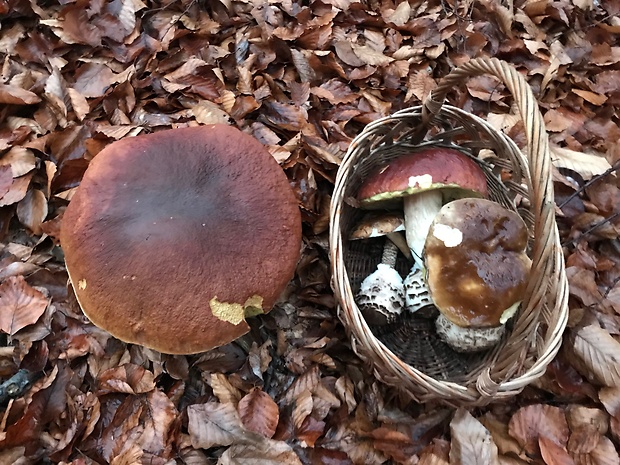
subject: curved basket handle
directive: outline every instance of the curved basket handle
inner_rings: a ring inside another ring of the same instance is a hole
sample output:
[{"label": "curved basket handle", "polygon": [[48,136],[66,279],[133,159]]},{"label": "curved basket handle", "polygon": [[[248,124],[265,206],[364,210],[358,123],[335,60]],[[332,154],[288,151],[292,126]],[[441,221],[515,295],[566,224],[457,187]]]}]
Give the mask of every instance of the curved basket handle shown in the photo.
[{"label": "curved basket handle", "polygon": [[[531,175],[530,198],[532,210],[535,215],[534,235],[538,237],[546,231],[550,232],[557,228],[555,221],[554,195],[551,172],[551,162],[548,139],[544,122],[535,97],[528,83],[514,67],[507,63],[495,58],[478,58],[458,67],[442,79],[423,105],[423,120],[427,121],[433,115],[438,113],[446,96],[447,92],[457,86],[461,85],[466,78],[487,74],[493,75],[502,81],[512,94],[524,124],[528,149],[527,157]],[[550,251],[545,241],[535,241],[534,247],[532,251],[533,267],[546,260]]]},{"label": "curved basket handle", "polygon": [[[422,114],[423,125],[427,124],[431,117],[439,112],[448,91],[461,84],[467,78],[487,74],[495,76],[503,82],[511,93],[524,124],[527,143],[527,158],[529,167],[529,187],[531,211],[534,215],[534,237],[540,239],[534,241],[532,252],[532,268],[549,277],[550,288],[559,292],[555,305],[562,309],[556,321],[552,322],[541,347],[536,348],[546,356],[538,359],[525,375],[505,383],[504,388],[521,388],[544,373],[546,366],[559,350],[562,334],[567,321],[568,287],[564,267],[564,262],[555,217],[555,208],[548,138],[544,122],[535,97],[525,78],[510,64],[494,58],[479,58],[470,61],[454,70],[442,80],[423,105]],[[540,312],[548,290],[547,286],[540,286],[536,279],[531,279],[525,292],[529,297],[525,310],[526,318],[522,321],[523,329],[536,323],[534,316]],[[484,395],[484,387],[497,388],[489,375],[478,379],[478,390]]]}]

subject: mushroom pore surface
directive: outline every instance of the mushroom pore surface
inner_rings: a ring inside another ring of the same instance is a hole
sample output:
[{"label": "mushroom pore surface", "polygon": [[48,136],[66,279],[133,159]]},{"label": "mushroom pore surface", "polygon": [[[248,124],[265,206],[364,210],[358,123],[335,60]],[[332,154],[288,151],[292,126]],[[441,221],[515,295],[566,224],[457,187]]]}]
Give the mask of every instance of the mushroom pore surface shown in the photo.
[{"label": "mushroom pore surface", "polygon": [[301,219],[296,199],[281,168],[258,141],[230,126],[212,125],[193,128],[175,129],[124,139],[108,146],[94,158],[65,213],[61,230],[61,243],[65,253],[67,268],[80,305],[92,322],[123,341],[140,344],[166,353],[197,353],[228,343],[248,331],[244,316],[269,311],[294,274],[301,243]]}]

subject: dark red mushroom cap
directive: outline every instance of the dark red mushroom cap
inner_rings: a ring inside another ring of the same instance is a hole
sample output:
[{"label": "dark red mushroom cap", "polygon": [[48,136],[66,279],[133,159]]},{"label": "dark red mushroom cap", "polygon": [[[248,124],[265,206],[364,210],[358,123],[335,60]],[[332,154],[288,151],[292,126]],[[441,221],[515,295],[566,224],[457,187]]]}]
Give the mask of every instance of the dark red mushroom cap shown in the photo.
[{"label": "dark red mushroom cap", "polygon": [[468,196],[487,197],[488,193],[486,179],[483,171],[474,161],[458,150],[447,148],[433,147],[395,158],[385,167],[372,174],[367,178],[359,189],[357,197],[362,207],[371,208],[375,206],[382,207],[384,202],[421,192],[439,188],[458,191],[468,191]]},{"label": "dark red mushroom cap", "polygon": [[299,257],[301,242],[301,220],[297,202],[284,173],[275,160],[257,140],[230,126],[212,125],[200,127],[169,130],[121,140],[108,146],[94,158],[64,215],[60,236],[68,271],[80,305],[92,322],[123,341],[140,344],[166,353],[198,353],[227,343],[249,331],[244,317],[269,311],[292,277]]}]

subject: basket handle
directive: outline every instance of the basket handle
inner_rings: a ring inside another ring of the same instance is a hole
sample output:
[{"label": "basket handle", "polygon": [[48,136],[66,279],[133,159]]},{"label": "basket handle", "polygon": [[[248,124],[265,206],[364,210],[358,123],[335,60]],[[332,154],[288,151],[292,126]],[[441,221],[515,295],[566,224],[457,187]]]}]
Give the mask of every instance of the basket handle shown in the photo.
[{"label": "basket handle", "polygon": [[[534,235],[538,237],[546,231],[550,232],[556,229],[554,203],[554,195],[551,172],[551,162],[548,139],[543,119],[538,107],[536,99],[529,85],[523,76],[510,64],[495,58],[476,58],[455,69],[442,79],[423,104],[422,117],[424,126],[435,115],[439,112],[444,101],[447,93],[455,87],[461,85],[466,78],[487,74],[493,75],[502,81],[512,94],[524,124],[528,149],[527,158],[529,165],[532,185],[528,186],[531,194],[530,200],[532,210],[535,216]],[[535,241],[532,257],[534,266],[547,260],[550,249],[544,241]]]}]

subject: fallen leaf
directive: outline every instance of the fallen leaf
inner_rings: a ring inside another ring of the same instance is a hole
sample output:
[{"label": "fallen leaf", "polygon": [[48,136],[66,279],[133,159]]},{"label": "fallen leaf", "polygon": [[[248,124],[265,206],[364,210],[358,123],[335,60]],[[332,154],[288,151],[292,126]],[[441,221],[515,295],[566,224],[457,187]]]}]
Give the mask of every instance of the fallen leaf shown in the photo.
[{"label": "fallen leaf", "polygon": [[12,174],[14,178],[21,177],[36,168],[36,159],[32,151],[23,147],[13,147],[0,158],[0,166],[4,166],[7,165],[11,167]]},{"label": "fallen leaf", "polygon": [[31,189],[26,195],[17,205],[17,215],[21,223],[29,229],[33,234],[38,235],[42,234],[41,226],[48,214],[48,203],[43,191],[36,189]]},{"label": "fallen leaf", "polygon": [[271,438],[275,433],[279,418],[279,410],[277,405],[269,395],[258,388],[255,388],[240,400],[237,408],[242,422],[245,428],[268,438]]},{"label": "fallen leaf", "polygon": [[597,326],[589,325],[572,332],[573,350],[575,354],[585,365],[596,379],[604,385],[612,388],[620,386],[620,343],[615,340],[607,331]]},{"label": "fallen leaf", "polygon": [[259,442],[243,444],[235,444],[226,450],[216,464],[220,465],[302,465],[302,463],[297,455],[289,445],[284,442],[264,438]]},{"label": "fallen leaf", "polygon": [[599,94],[590,91],[579,89],[572,89],[571,91],[585,100],[595,105],[600,106],[604,104],[607,100],[607,96]]},{"label": "fallen leaf", "polygon": [[558,407],[541,404],[536,404],[520,408],[511,418],[509,422],[509,434],[516,439],[529,455],[536,455],[540,453],[539,444],[539,440],[540,436],[545,436],[558,444],[564,446],[568,442],[569,430],[566,418],[563,410]]},{"label": "fallen leaf", "polygon": [[188,420],[188,430],[193,447],[206,449],[217,446],[227,446],[232,444],[247,434],[236,409],[232,404],[224,404],[213,402],[191,405],[187,408]]},{"label": "fallen leaf", "polygon": [[575,465],[575,464],[565,447],[559,445],[553,440],[542,434],[539,438],[539,445],[542,457],[546,465]]},{"label": "fallen leaf", "polygon": [[0,331],[13,335],[18,331],[26,326],[34,324],[44,312],[48,304],[47,298],[40,292],[28,285],[22,276],[13,276],[5,280],[0,286]]},{"label": "fallen leaf", "polygon": [[461,408],[457,410],[450,424],[451,441],[450,458],[451,463],[456,463],[464,465],[474,465],[478,464],[499,465],[498,450],[489,431],[466,410]]},{"label": "fallen leaf", "polygon": [[123,365],[109,369],[99,374],[98,379],[98,391],[99,395],[111,393],[140,394],[149,392],[155,389],[154,374],[143,367],[135,364],[128,363]]},{"label": "fallen leaf", "polygon": [[577,172],[586,180],[590,179],[594,176],[602,174],[609,170],[611,167],[610,163],[601,155],[597,155],[579,152],[554,145],[550,145],[551,158],[553,165],[559,168],[567,168]]},{"label": "fallen leaf", "polygon": [[4,104],[27,105],[39,103],[41,100],[36,94],[32,92],[13,85],[0,84],[0,103]]}]

